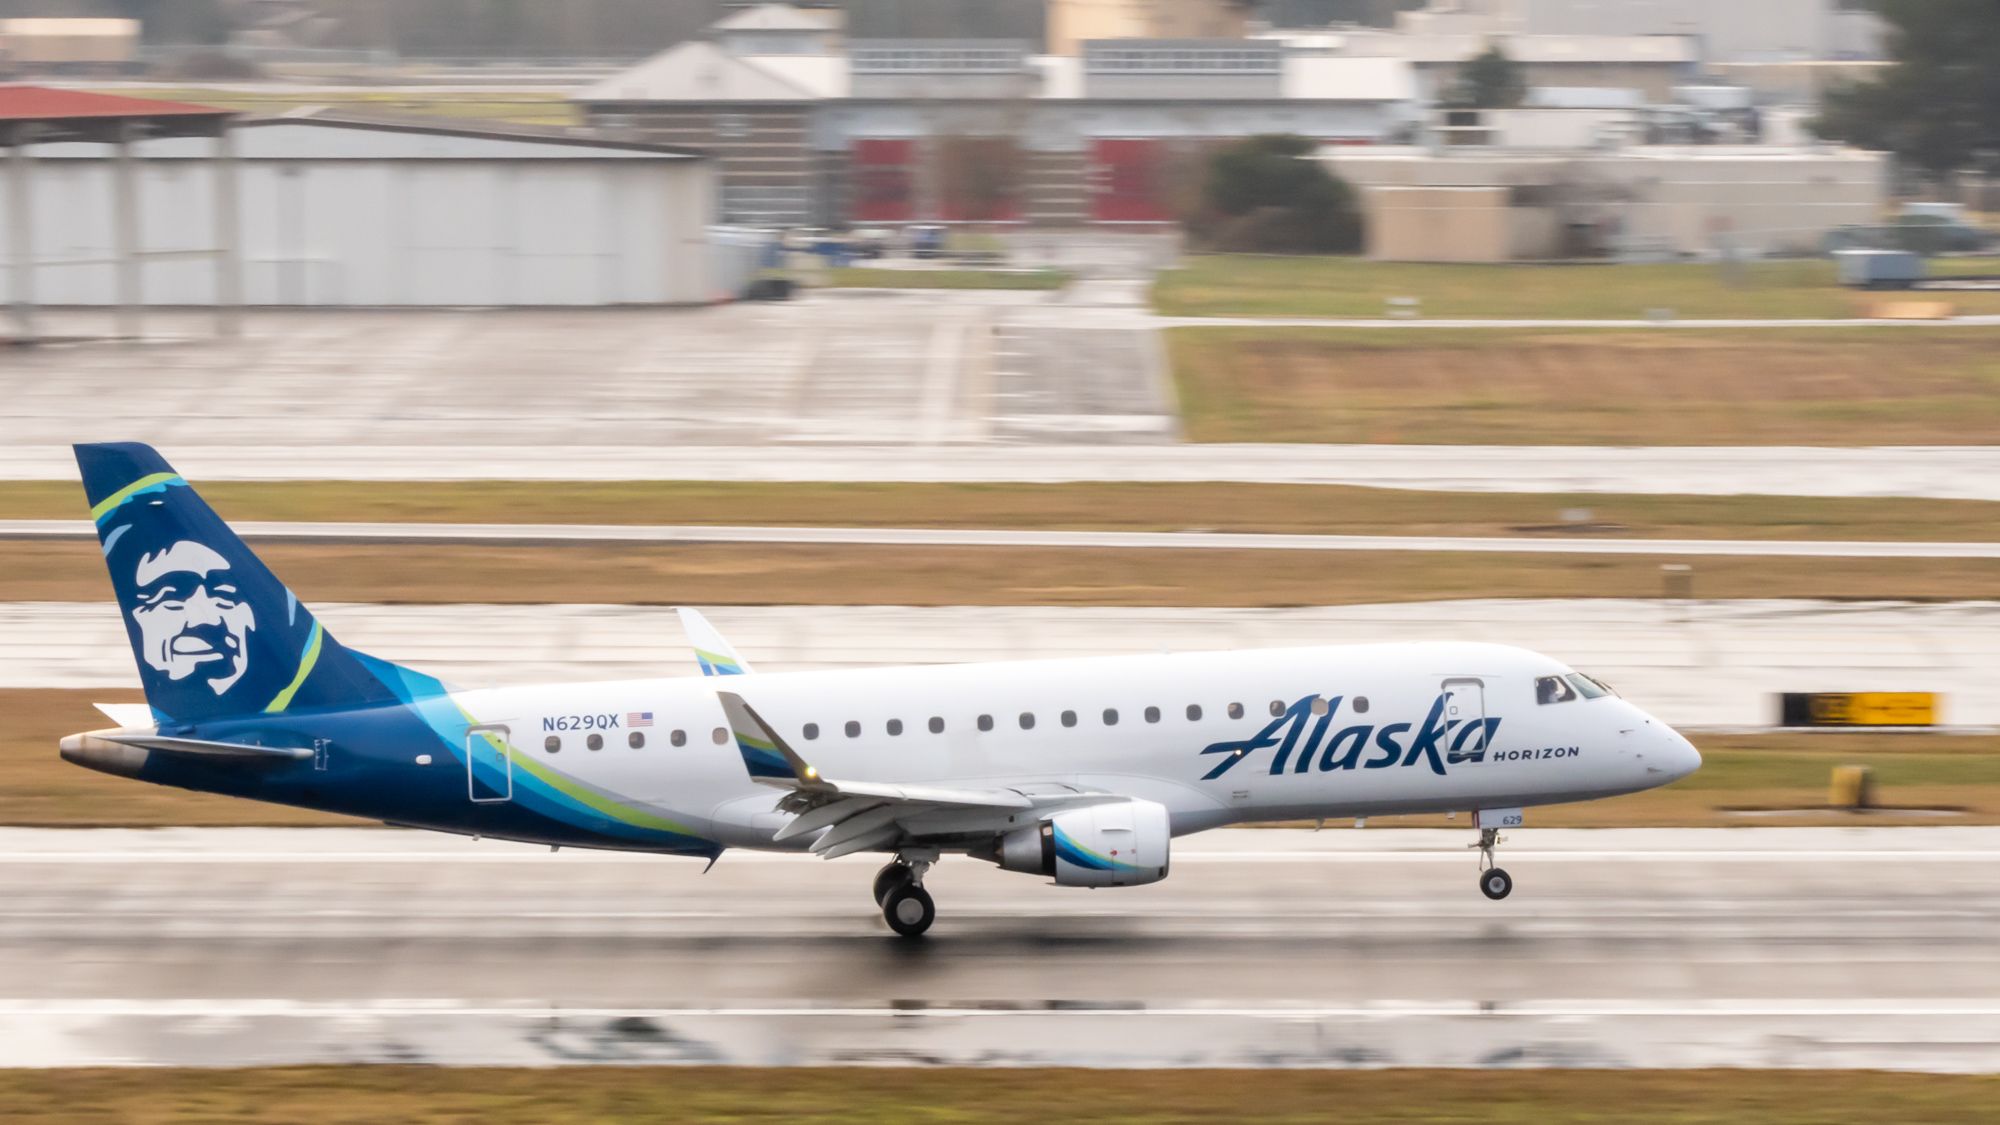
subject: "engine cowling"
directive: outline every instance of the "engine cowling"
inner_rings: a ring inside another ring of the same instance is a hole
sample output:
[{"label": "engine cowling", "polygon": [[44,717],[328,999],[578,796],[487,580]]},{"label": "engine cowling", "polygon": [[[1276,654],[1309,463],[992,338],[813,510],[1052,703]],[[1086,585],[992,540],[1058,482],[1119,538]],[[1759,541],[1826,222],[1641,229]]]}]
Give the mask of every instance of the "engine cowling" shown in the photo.
[{"label": "engine cowling", "polygon": [[1000,839],[996,859],[1006,870],[1050,876],[1057,885],[1089,887],[1144,885],[1162,880],[1168,875],[1171,838],[1169,812],[1161,805],[1150,801],[1131,799],[1058,812],[1036,824],[1014,830]]}]

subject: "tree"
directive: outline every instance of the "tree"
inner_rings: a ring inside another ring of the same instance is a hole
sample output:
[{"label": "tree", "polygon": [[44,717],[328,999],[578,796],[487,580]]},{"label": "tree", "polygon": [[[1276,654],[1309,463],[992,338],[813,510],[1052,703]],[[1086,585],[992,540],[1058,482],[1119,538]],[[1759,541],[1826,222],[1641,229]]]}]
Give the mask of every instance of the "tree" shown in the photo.
[{"label": "tree", "polygon": [[1497,42],[1490,42],[1485,50],[1460,67],[1455,88],[1447,100],[1451,105],[1462,108],[1492,109],[1518,106],[1525,99],[1527,91],[1526,79],[1520,67]]},{"label": "tree", "polygon": [[1890,26],[1888,45],[1892,65],[1878,78],[1830,91],[1813,128],[1818,135],[1863,147],[1890,151],[1915,167],[1941,177],[1971,168],[1990,175],[2000,171],[2000,4],[1990,0],[1873,0],[1873,6]]},{"label": "tree", "polygon": [[1217,148],[1209,158],[1197,207],[1185,225],[1198,242],[1219,249],[1261,252],[1351,252],[1360,248],[1362,226],[1353,191],[1346,182],[1334,176],[1315,158],[1317,142],[1287,133],[1251,137]]}]

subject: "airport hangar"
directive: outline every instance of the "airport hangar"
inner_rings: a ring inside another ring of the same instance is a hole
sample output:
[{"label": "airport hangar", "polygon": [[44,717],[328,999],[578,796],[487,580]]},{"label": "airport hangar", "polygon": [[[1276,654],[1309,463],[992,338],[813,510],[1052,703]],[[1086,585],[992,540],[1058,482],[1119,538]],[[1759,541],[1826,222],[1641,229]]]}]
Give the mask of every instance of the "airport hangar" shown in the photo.
[{"label": "airport hangar", "polygon": [[[140,130],[89,137],[26,121],[13,124],[8,176],[0,180],[0,259],[11,263],[11,297],[64,306],[566,306],[694,304],[715,300],[720,292],[708,229],[716,212],[712,163],[702,152],[654,143],[604,140],[580,132],[451,122],[374,120],[312,112],[265,119],[230,120],[226,111],[208,110],[217,126],[200,136],[160,136]],[[107,103],[150,104],[139,100],[48,90],[38,113],[102,114],[139,112]],[[10,103],[25,87],[0,87],[0,125]]]}]

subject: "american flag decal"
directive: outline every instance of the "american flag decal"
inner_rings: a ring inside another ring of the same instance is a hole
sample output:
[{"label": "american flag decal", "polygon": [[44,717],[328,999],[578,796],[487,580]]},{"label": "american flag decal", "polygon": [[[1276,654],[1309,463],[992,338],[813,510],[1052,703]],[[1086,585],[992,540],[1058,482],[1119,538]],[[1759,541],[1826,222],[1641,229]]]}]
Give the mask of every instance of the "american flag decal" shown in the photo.
[{"label": "american flag decal", "polygon": [[647,711],[645,712],[632,712],[627,714],[625,725],[629,728],[638,728],[651,727],[653,723],[653,712]]}]

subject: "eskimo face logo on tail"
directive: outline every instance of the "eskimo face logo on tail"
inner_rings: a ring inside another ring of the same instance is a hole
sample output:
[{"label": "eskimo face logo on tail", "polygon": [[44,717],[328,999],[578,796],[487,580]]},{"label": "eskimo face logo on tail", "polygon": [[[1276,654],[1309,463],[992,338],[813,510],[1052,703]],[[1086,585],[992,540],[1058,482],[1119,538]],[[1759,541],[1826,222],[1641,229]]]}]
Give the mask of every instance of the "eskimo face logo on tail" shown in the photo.
[{"label": "eskimo face logo on tail", "polygon": [[160,551],[140,554],[132,576],[135,603],[129,611],[139,633],[139,652],[146,666],[176,682],[195,678],[219,696],[229,691],[249,671],[249,635],[257,626],[255,614],[232,579],[230,561],[204,544],[183,538]]},{"label": "eskimo face logo on tail", "polygon": [[1316,695],[1301,698],[1249,739],[1214,743],[1204,748],[1201,755],[1222,755],[1201,780],[1216,780],[1258,751],[1271,748],[1270,775],[1323,771],[1409,767],[1423,761],[1435,775],[1446,775],[1448,765],[1483,761],[1502,721],[1495,716],[1469,721],[1445,717],[1452,693],[1439,694],[1413,737],[1404,740],[1414,726],[1407,722],[1350,724],[1328,736],[1344,701],[1342,696],[1326,697],[1323,712],[1316,712]]}]

